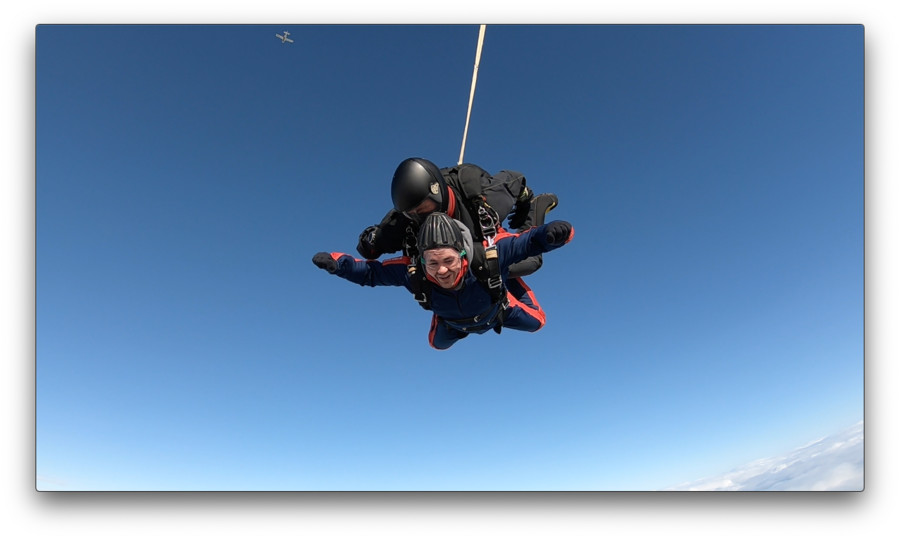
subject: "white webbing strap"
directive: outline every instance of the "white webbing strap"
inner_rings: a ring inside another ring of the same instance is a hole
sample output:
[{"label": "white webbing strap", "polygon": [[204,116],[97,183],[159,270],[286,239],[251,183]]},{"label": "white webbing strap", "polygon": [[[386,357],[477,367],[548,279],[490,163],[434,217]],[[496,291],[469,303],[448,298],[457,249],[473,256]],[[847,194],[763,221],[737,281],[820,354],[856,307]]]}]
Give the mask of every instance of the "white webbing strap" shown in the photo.
[{"label": "white webbing strap", "polygon": [[476,85],[478,68],[480,60],[486,25],[481,24],[480,27],[477,45],[475,62],[473,72],[470,94],[462,143],[458,164],[462,164],[470,118]]}]

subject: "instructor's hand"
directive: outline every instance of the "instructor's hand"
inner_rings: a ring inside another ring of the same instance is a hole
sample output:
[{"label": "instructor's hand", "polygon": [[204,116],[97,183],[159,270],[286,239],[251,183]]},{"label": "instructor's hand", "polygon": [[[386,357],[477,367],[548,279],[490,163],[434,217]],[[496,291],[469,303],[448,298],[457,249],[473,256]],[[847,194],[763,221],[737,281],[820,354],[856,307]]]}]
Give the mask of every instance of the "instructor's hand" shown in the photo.
[{"label": "instructor's hand", "polygon": [[366,259],[374,259],[379,257],[382,253],[377,245],[380,230],[377,224],[366,228],[360,235],[357,247],[357,251]]}]

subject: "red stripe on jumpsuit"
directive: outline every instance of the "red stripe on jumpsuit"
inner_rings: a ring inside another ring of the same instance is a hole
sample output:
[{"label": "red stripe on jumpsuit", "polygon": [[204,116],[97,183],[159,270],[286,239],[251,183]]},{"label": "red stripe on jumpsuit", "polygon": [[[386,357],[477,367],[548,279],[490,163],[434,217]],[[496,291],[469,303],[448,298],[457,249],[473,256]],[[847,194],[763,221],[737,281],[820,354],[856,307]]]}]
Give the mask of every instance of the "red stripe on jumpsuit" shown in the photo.
[{"label": "red stripe on jumpsuit", "polygon": [[510,307],[519,307],[527,314],[531,316],[540,322],[539,330],[545,325],[546,319],[546,315],[529,286],[519,277],[512,279],[517,281],[522,287],[525,290],[526,294],[535,307],[531,307],[515,298],[508,290],[507,295],[510,303]]},{"label": "red stripe on jumpsuit", "polygon": [[456,208],[455,196],[452,190],[448,186],[447,190],[448,194],[448,203],[447,214],[452,218]]},{"label": "red stripe on jumpsuit", "polygon": [[428,335],[428,340],[431,347],[437,349],[434,345],[434,339],[437,327],[438,327],[439,320],[438,316],[433,314],[430,329]]}]

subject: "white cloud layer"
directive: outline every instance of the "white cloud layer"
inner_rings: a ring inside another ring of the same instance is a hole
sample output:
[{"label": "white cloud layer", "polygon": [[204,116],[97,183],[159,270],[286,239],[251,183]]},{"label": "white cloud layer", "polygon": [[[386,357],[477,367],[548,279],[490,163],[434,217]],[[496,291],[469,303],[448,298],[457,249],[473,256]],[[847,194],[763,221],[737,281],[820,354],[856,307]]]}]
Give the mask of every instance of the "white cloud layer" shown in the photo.
[{"label": "white cloud layer", "polygon": [[664,489],[678,491],[862,491],[864,484],[864,423],[861,421],[846,431],[814,441],[785,455],[757,460],[722,475],[685,483]]}]

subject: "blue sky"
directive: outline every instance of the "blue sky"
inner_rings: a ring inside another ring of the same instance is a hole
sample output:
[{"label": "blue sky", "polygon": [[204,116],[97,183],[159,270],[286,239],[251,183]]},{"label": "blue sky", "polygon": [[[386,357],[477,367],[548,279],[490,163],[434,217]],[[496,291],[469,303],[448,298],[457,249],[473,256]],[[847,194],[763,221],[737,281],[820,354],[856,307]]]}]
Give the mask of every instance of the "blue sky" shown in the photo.
[{"label": "blue sky", "polygon": [[[537,192],[556,192],[561,204],[551,215],[576,225],[574,242],[546,256],[541,272],[526,279],[547,313],[548,323],[539,333],[472,336],[443,353],[427,347],[428,315],[401,289],[364,289],[315,269],[309,260],[316,251],[354,252],[358,233],[388,210],[390,174],[403,158],[420,155],[447,167],[458,159],[474,60],[478,26],[39,26],[36,31],[36,459],[39,490],[653,490],[712,476],[751,460],[782,453],[863,420],[863,26],[487,26],[465,156],[489,171],[520,170]],[[283,45],[274,35],[286,29],[295,42]]]}]

